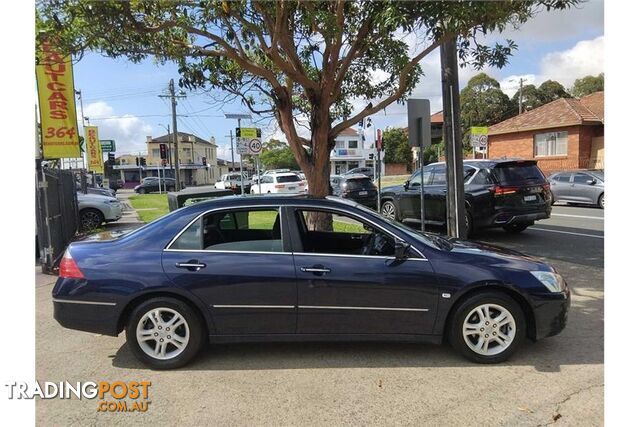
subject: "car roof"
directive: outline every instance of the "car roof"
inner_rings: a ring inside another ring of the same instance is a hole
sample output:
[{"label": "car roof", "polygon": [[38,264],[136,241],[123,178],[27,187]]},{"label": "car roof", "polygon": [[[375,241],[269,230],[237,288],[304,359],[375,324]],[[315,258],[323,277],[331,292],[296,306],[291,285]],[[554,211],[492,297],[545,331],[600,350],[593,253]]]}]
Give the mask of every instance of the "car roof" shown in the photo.
[{"label": "car roof", "polygon": [[[463,160],[463,165],[472,166],[482,168],[488,168],[493,167],[500,164],[513,163],[515,164],[520,163],[530,163],[537,164],[536,160],[517,158],[503,158],[499,159],[467,159]],[[443,161],[441,162],[435,162],[424,166],[424,167],[437,166],[441,166],[447,163]]]},{"label": "car roof", "polygon": [[341,178],[348,180],[351,179],[370,179],[368,176],[360,173],[352,173],[354,174],[350,174],[341,176]]},{"label": "car roof", "polygon": [[277,173],[270,174],[276,176],[274,177],[289,176],[299,176],[297,173],[293,172],[281,172]]},{"label": "car roof", "polygon": [[186,210],[194,209],[199,211],[217,208],[252,207],[271,207],[297,205],[316,205],[320,204],[327,207],[333,207],[338,208],[347,206],[352,207],[357,206],[357,203],[351,200],[332,196],[328,196],[323,198],[311,196],[306,194],[289,194],[286,193],[278,195],[271,194],[234,195],[224,196],[202,201],[192,205],[182,208]]}]

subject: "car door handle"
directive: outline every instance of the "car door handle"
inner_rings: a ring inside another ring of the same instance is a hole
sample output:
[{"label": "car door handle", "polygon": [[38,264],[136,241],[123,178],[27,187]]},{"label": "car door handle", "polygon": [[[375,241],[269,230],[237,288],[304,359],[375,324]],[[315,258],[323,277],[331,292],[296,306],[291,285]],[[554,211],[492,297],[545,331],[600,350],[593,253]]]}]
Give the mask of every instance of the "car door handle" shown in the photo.
[{"label": "car door handle", "polygon": [[441,192],[443,193],[447,193],[447,189],[442,189]]},{"label": "car door handle", "polygon": [[198,271],[201,269],[206,267],[206,264],[202,263],[200,263],[196,260],[190,260],[190,261],[182,263],[176,263],[176,267],[179,268],[184,268],[193,271]]},{"label": "car door handle", "polygon": [[302,272],[319,273],[323,274],[332,272],[331,271],[331,269],[323,267],[319,267],[313,266],[315,267],[301,267],[300,269]]}]

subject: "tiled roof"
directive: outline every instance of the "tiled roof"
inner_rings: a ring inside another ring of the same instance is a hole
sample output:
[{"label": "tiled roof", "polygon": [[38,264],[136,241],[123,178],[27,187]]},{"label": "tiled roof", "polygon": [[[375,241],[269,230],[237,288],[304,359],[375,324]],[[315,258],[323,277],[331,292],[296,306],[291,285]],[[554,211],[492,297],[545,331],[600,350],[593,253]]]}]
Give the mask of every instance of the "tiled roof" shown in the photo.
[{"label": "tiled roof", "polygon": [[431,115],[431,124],[442,124],[443,122],[443,111],[439,111]]},{"label": "tiled roof", "polygon": [[[178,138],[180,142],[187,139],[191,136],[195,137],[195,142],[205,144],[211,145],[211,142],[203,139],[195,135],[189,133],[183,132],[178,132]],[[167,135],[166,134],[159,137],[154,138],[150,141],[153,143],[164,143],[168,142],[173,143],[173,133]]]},{"label": "tiled roof", "polygon": [[352,128],[348,128],[340,132],[339,136],[358,136],[358,132],[354,129]]},{"label": "tiled roof", "polygon": [[560,98],[544,105],[516,116],[494,125],[489,128],[489,134],[492,135],[509,133],[540,129],[552,128],[577,125],[604,123],[604,92],[597,92],[580,99],[564,98]]}]

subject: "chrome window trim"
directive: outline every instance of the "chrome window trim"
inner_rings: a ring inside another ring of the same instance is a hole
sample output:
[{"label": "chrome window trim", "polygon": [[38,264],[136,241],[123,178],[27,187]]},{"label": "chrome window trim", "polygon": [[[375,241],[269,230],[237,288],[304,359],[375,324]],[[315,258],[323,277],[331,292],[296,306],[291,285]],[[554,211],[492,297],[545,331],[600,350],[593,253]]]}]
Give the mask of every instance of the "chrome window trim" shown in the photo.
[{"label": "chrome window trim", "polygon": [[265,251],[253,251],[231,250],[218,250],[196,249],[164,249],[163,252],[186,252],[195,253],[193,252],[202,253],[220,253],[243,254],[257,254],[280,255],[287,255],[291,256],[293,252],[287,252],[279,251],[275,252]]},{"label": "chrome window trim", "polygon": [[[357,258],[379,259],[390,260],[395,260],[396,258],[392,256],[372,255],[346,254],[339,254],[317,253],[293,252],[293,256],[313,256],[334,257]],[[429,261],[425,258],[406,258],[402,261]]]},{"label": "chrome window trim", "polygon": [[90,301],[72,300],[68,300],[56,298],[52,298],[52,302],[65,303],[76,304],[97,305],[112,306],[116,306],[116,303],[112,302],[104,302]]},{"label": "chrome window trim", "polygon": [[428,312],[430,309],[422,308],[413,308],[391,307],[376,307],[354,306],[315,306],[299,305],[298,308],[305,309],[318,309],[341,310],[359,310],[382,311],[398,311],[421,312]]},{"label": "chrome window trim", "polygon": [[[279,214],[281,230],[283,230],[283,216],[282,212],[283,206],[265,206],[264,204],[258,205],[253,204],[251,205],[246,205],[230,207],[223,207],[210,209],[197,216],[178,232],[173,238],[165,247],[162,251],[175,252],[211,252],[234,253],[247,253],[282,254],[292,254],[292,252],[271,252],[249,251],[227,251],[198,249],[170,249],[171,245],[194,223],[205,215],[213,212],[229,210],[249,209],[253,208],[272,209],[277,209]],[[286,205],[298,209],[314,208],[340,212],[343,215],[351,215],[360,219],[378,229],[382,228],[386,232],[395,238],[405,242],[407,241],[399,237],[393,232],[372,222],[372,221],[358,213],[349,212],[333,206],[329,207],[314,204],[306,205],[290,204],[292,205]],[[422,259],[428,261],[428,258],[418,249],[413,245],[409,246],[420,255]],[[412,260],[421,258],[408,258]],[[367,254],[361,256],[370,257]]]}]

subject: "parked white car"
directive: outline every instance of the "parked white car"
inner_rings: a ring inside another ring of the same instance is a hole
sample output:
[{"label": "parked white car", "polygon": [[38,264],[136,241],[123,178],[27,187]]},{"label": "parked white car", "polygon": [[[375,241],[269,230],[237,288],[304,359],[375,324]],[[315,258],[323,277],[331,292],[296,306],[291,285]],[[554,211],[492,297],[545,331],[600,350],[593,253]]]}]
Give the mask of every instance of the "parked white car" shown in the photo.
[{"label": "parked white car", "polygon": [[[240,194],[241,182],[242,182],[240,173],[230,173],[228,174],[223,174],[220,180],[215,183],[214,187],[218,189],[229,189],[233,191],[237,194]],[[245,175],[244,182],[245,192],[249,189],[250,179]]]},{"label": "parked white car", "polygon": [[79,191],[77,195],[80,224],[81,230],[88,231],[97,228],[104,222],[111,222],[119,220],[122,216],[122,206],[119,200],[115,198],[96,194],[85,194]]},{"label": "parked white car", "polygon": [[303,181],[298,174],[286,172],[288,173],[275,173],[263,176],[261,179],[261,184],[259,188],[258,184],[253,184],[251,188],[251,194],[257,194],[282,193],[303,194],[305,191],[306,181]]}]

